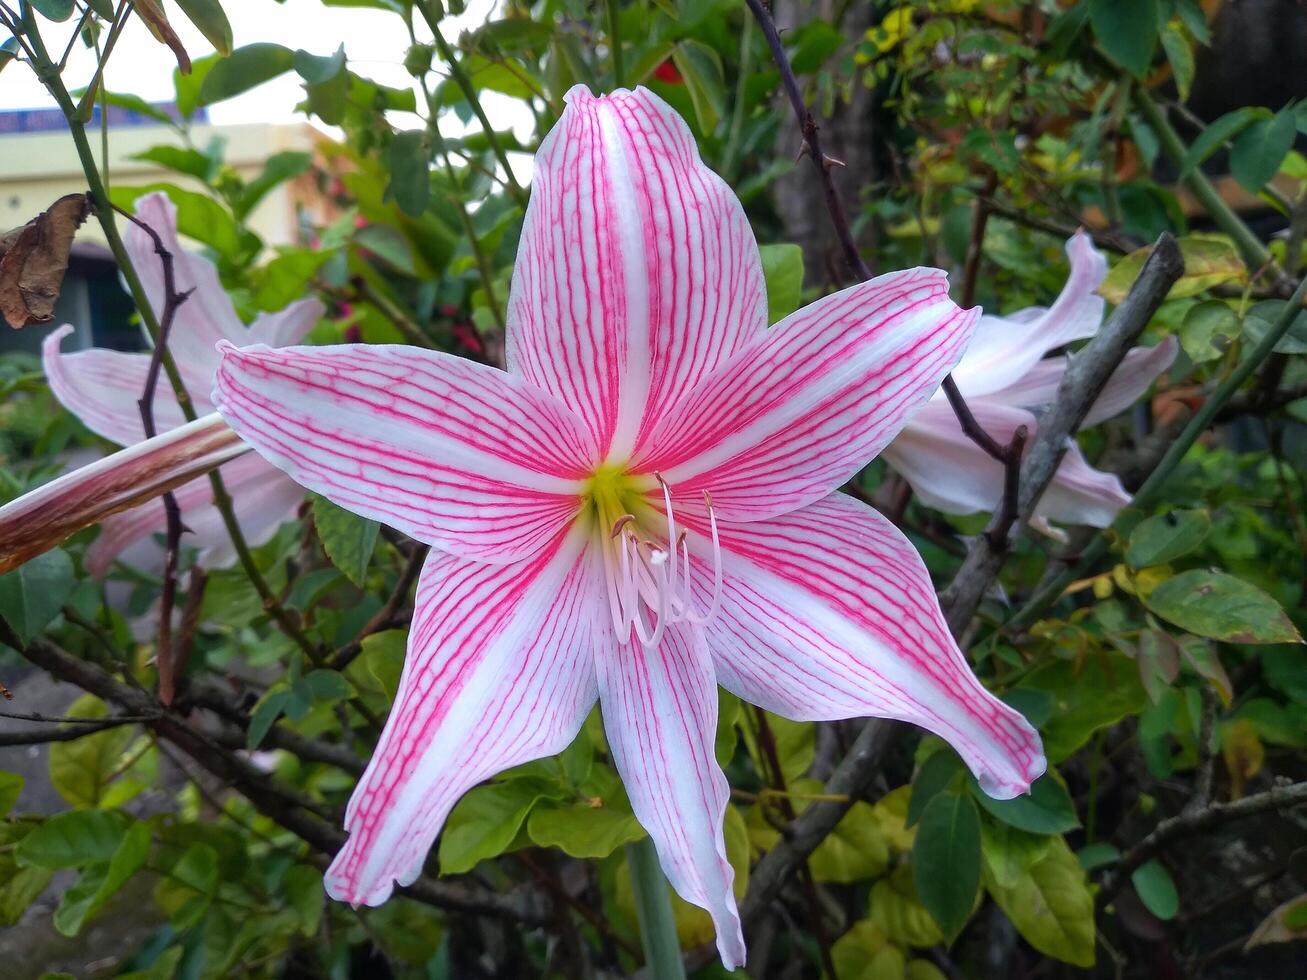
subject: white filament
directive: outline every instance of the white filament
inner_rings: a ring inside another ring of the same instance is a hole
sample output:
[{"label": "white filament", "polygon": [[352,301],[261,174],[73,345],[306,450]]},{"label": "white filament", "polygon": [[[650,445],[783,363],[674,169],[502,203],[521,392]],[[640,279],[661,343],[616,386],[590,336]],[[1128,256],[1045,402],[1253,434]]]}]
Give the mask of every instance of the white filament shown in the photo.
[{"label": "white filament", "polygon": [[709,494],[704,494],[712,540],[713,580],[711,601],[705,611],[699,611],[694,600],[691,565],[686,533],[677,531],[669,485],[655,474],[663,490],[667,527],[666,547],[655,544],[638,536],[635,518],[627,514],[616,521],[611,530],[611,546],[607,549],[607,589],[611,616],[619,639],[625,642],[633,636],[646,648],[657,647],[668,625],[679,623],[705,624],[713,619],[720,608],[723,580],[721,547],[715,512]]}]

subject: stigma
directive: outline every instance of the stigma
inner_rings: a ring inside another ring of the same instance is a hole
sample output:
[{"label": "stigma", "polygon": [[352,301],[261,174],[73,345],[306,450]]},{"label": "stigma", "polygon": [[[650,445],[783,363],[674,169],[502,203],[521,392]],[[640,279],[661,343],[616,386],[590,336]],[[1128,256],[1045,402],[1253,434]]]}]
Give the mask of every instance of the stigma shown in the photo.
[{"label": "stigma", "polygon": [[657,536],[643,534],[639,520],[630,513],[621,514],[600,534],[606,534],[607,540],[602,542],[610,612],[619,641],[638,640],[646,649],[658,646],[668,625],[679,623],[705,624],[715,617],[720,607],[723,580],[721,551],[717,522],[711,497],[706,491],[703,496],[709,522],[712,545],[712,591],[706,607],[701,608],[695,599],[695,586],[686,531],[677,527],[669,485],[655,473],[664,500],[665,532]]}]

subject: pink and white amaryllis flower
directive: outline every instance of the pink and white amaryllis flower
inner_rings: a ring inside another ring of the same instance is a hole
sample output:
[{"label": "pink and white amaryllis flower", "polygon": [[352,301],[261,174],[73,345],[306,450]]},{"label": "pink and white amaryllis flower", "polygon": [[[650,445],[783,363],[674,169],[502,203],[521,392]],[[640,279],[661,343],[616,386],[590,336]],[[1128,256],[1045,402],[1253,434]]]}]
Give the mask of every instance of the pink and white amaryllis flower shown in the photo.
[{"label": "pink and white amaryllis flower", "polygon": [[415,878],[451,806],[469,787],[511,766],[564,749],[598,699],[612,758],[675,890],[713,915],[723,962],[739,966],[744,950],[723,836],[728,784],[714,755],[718,684],[775,713],[804,721],[872,715],[909,720],[949,740],[995,797],[1020,795],[1045,768],[1038,737],[1022,717],[982,688],[946,628],[926,569],[911,545],[883,516],[835,490],[888,443],[961,355],[977,318],[949,301],[945,274],[928,268],[890,274],[831,295],[767,329],[765,286],[754,236],[736,197],[700,160],[689,128],[666,104],[643,88],[597,98],[578,86],[539,152],[509,300],[506,372],[439,353],[398,346],[269,349],[224,347],[213,400],[235,431],[314,492],[433,545],[420,583],[401,686],[377,750],[346,811],[349,839],[330,867],[326,888],[337,899],[375,905]]},{"label": "pink and white amaryllis flower", "polygon": [[[1094,335],[1102,324],[1105,302],[1096,292],[1107,272],[1106,260],[1083,231],[1079,231],[1065,244],[1070,263],[1069,279],[1051,308],[1030,307],[1004,317],[982,316],[968,350],[952,374],[979,423],[998,440],[1006,443],[1019,426],[1027,425],[1032,438],[1038,426],[1034,412],[1052,402],[1068,363],[1068,356],[1045,357],[1051,350]],[[992,510],[1003,497],[1003,468],[965,435],[941,391],[913,416],[883,454],[925,504],[948,513],[965,514]],[[1131,498],[1116,475],[1092,468],[1075,442],[1069,439],[1063,459],[1035,511],[1031,525],[1055,538],[1066,537],[1053,523],[1107,527]],[[1173,336],[1155,346],[1131,349],[1082,423],[1086,428],[1114,416],[1131,406],[1172,363],[1178,348]]]},{"label": "pink and white amaryllis flower", "polygon": [[[177,309],[167,342],[198,415],[214,411],[208,398],[219,359],[216,346],[219,341],[280,347],[300,341],[322,315],[322,304],[315,299],[298,300],[279,312],[261,314],[247,327],[240,321],[213,265],[202,256],[184,251],[178,241],[176,208],[163,193],[153,193],[138,199],[136,216],[158,234],[174,260],[176,288],[190,295]],[[44,368],[54,395],[93,432],[119,445],[133,445],[145,438],[138,402],[143,393],[150,354],[97,349],[60,354],[60,342],[75,329],[66,324],[50,334],[43,343]],[[220,467],[242,530],[252,545],[266,541],[281,523],[292,518],[305,493],[301,487],[255,453],[247,453]],[[157,561],[160,552],[153,538],[167,526],[163,501],[155,500],[105,519],[85,558],[88,570],[101,576],[118,557],[142,566]],[[186,530],[182,543],[200,549],[196,561],[207,567],[221,567],[235,560],[228,533],[212,500],[210,479],[202,475],[174,491]],[[162,315],[165,293],[162,262],[146,232],[131,223],[123,240],[157,317]],[[153,402],[157,430],[163,432],[186,422],[166,377],[161,376]]]}]

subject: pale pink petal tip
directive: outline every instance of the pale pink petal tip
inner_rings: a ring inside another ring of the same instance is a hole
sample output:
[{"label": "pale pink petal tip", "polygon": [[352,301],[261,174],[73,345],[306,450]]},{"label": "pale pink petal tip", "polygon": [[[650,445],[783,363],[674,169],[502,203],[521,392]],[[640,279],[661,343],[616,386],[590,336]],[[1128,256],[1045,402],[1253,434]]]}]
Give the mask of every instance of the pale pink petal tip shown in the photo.
[{"label": "pale pink petal tip", "polygon": [[1047,764],[1039,735],[1019,713],[1013,711],[1015,725],[1025,738],[1025,744],[1021,750],[1001,750],[990,756],[966,759],[981,789],[990,797],[997,800],[1008,800],[1028,793],[1032,783],[1046,772]]}]

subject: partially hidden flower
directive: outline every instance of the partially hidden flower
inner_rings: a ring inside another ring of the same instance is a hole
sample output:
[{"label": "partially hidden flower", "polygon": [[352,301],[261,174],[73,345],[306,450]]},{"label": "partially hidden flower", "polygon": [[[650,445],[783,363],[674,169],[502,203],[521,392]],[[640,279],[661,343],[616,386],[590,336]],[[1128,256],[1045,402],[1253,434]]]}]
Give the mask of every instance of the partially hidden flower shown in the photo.
[{"label": "partially hidden flower", "polygon": [[[241,345],[257,343],[278,347],[299,342],[322,315],[322,304],[314,299],[299,300],[276,313],[261,313],[247,328],[238,317],[212,263],[200,255],[184,251],[178,241],[176,208],[162,192],[139,198],[135,215],[157,233],[173,258],[177,291],[189,294],[177,308],[167,342],[197,414],[212,413],[209,395],[219,358],[216,346],[219,340]],[[55,396],[93,432],[122,446],[134,445],[145,438],[138,400],[143,396],[150,354],[97,349],[60,354],[60,342],[75,329],[67,324],[52,332],[43,343],[44,368]],[[252,545],[267,540],[282,522],[292,518],[304,495],[303,489],[255,453],[246,453],[220,467],[243,532]],[[167,520],[162,502],[157,499],[105,519],[100,534],[87,550],[87,570],[100,576],[120,557],[134,564],[150,564],[158,556],[154,536],[164,530]],[[210,481],[202,475],[174,490],[186,531],[182,542],[199,550],[197,561],[207,567],[220,567],[235,561],[229,538],[213,500]],[[131,223],[123,240],[156,316],[162,316],[165,294],[163,264],[148,233]],[[161,376],[154,397],[154,415],[159,433],[183,424],[186,420],[166,377]]]},{"label": "partially hidden flower", "polygon": [[[952,375],[978,422],[995,438],[1006,443],[1022,424],[1034,435],[1038,426],[1034,412],[1052,402],[1068,363],[1068,355],[1046,357],[1051,350],[1094,335],[1102,324],[1105,302],[1096,292],[1107,272],[1106,260],[1082,230],[1066,242],[1071,274],[1051,308],[1030,307],[1004,317],[982,315],[969,348]],[[993,510],[1003,496],[1004,469],[964,434],[943,393],[939,392],[908,422],[883,455],[908,482],[922,503],[948,513],[965,514]],[[1073,439],[1068,441],[1063,459],[1035,510],[1031,525],[1055,538],[1066,536],[1054,523],[1107,527],[1132,498],[1116,475],[1092,468]],[[1133,404],[1173,362],[1178,348],[1175,338],[1168,336],[1158,345],[1130,350],[1081,424],[1086,428],[1115,416]]]},{"label": "partially hidden flower", "polygon": [[507,372],[432,351],[396,346],[269,349],[223,344],[213,402],[239,434],[303,485],[433,546],[420,579],[401,685],[374,756],[346,810],[348,838],[325,877],[334,898],[374,906],[416,878],[450,808],[469,787],[509,767],[563,750],[599,700],[611,758],[677,892],[712,915],[724,964],[738,967],[746,956],[722,831],[729,786],[714,754],[718,684],[765,709],[802,721],[876,715],[913,722],[947,739],[996,798],[1022,794],[1045,767],[1038,737],[1024,719],[981,687],[947,630],[927,570],[907,539],[877,511],[834,491],[889,442],[962,354],[977,317],[950,302],[944,273],[924,268],[886,275],[822,299],[767,330],[765,286],[755,239],[737,198],[702,162],[684,120],[645,88],[596,98],[580,85],[540,149],[508,303]]}]

